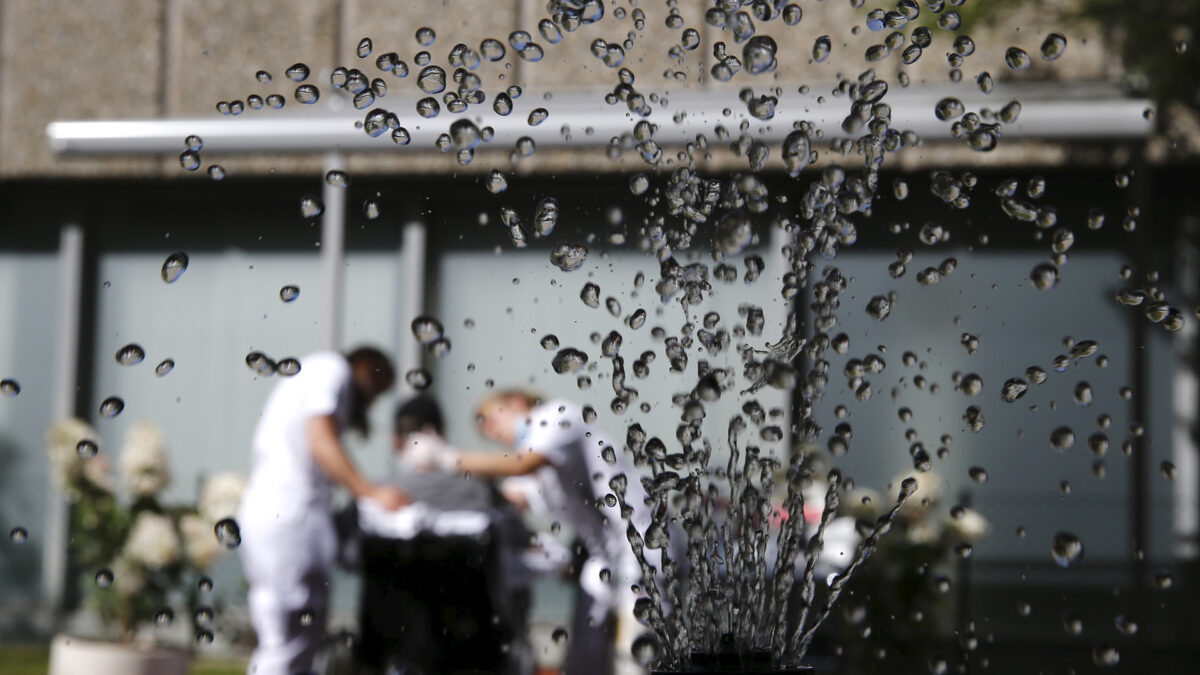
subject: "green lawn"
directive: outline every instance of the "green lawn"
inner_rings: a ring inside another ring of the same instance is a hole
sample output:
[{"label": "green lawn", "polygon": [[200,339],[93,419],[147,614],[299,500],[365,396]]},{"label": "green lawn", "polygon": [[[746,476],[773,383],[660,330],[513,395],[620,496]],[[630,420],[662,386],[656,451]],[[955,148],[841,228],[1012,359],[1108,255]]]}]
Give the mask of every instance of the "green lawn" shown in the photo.
[{"label": "green lawn", "polygon": [[[49,652],[48,646],[25,646],[3,645],[0,649],[0,675],[43,675],[47,672]],[[246,663],[238,661],[227,661],[202,659],[194,661],[190,671],[192,675],[240,675],[246,672]]]}]

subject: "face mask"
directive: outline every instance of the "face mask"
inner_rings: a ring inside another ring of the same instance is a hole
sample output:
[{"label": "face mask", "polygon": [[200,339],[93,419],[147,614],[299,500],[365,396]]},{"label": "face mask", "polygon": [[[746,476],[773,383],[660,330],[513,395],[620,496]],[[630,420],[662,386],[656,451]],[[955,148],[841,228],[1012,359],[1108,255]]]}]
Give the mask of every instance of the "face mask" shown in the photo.
[{"label": "face mask", "polygon": [[528,420],[524,418],[519,418],[514,423],[514,444],[520,444],[524,442],[529,435],[530,429],[530,425]]}]

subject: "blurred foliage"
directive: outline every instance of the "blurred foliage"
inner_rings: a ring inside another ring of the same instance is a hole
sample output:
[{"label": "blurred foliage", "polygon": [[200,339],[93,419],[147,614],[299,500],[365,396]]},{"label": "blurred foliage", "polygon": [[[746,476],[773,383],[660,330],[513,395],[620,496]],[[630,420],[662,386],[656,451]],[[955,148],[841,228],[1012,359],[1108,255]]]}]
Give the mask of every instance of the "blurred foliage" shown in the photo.
[{"label": "blurred foliage", "polygon": [[1189,45],[1200,31],[1200,0],[1081,0],[1079,8],[1071,15],[1073,19],[1096,22],[1119,49],[1127,70],[1129,83],[1134,89],[1151,95],[1160,105],[1180,103],[1195,109],[1200,107],[1200,51]]},{"label": "blurred foliage", "polygon": [[1126,84],[1135,93],[1151,96],[1161,108],[1174,103],[1200,110],[1200,46],[1191,44],[1200,33],[1200,0],[1077,0],[1068,7],[1046,7],[1034,0],[971,0],[957,5],[947,1],[941,14],[928,11],[928,5],[923,1],[919,23],[934,27],[939,16],[949,11],[956,11],[963,21],[957,33],[966,34],[983,26],[1001,22],[1021,5],[1035,4],[1053,20],[1063,22],[1062,32],[1071,40],[1071,25],[1094,24],[1119,51],[1126,73]]}]

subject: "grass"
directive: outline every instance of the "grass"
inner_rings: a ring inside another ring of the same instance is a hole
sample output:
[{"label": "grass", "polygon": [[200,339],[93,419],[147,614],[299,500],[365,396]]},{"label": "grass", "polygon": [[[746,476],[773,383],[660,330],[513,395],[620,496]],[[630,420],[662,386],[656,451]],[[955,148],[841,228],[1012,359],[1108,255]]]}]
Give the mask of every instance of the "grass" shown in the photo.
[{"label": "grass", "polygon": [[[1,645],[0,650],[0,675],[43,675],[48,671],[49,647],[41,645],[32,646],[18,645]],[[238,661],[198,659],[193,661],[190,670],[191,675],[240,675],[246,672],[246,663]]]}]

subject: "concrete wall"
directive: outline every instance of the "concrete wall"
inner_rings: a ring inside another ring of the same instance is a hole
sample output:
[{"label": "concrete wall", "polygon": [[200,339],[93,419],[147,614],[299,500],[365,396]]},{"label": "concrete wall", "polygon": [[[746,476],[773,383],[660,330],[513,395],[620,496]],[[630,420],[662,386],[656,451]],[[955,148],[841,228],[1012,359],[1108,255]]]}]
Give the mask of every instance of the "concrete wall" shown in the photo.
[{"label": "concrete wall", "polygon": [[[361,36],[373,37],[377,53],[396,50],[414,71],[405,81],[387,77],[392,93],[416,91],[413,56],[421,48],[413,36],[418,27],[431,26],[439,33],[430,53],[441,64],[454,43],[463,42],[476,49],[484,36],[504,41],[515,28],[529,31],[547,52],[544,61],[526,64],[510,50],[503,61],[480,68],[489,97],[512,82],[536,90],[592,89],[598,100],[617,83],[616,73],[590,54],[590,43],[599,36],[613,43],[632,35],[634,45],[624,64],[637,74],[639,90],[662,92],[711,87],[712,46],[723,39],[735,55],[741,51],[728,31],[708,26],[703,19],[710,0],[679,0],[669,3],[607,2],[605,20],[566,35],[559,45],[550,45],[537,34],[537,21],[546,15],[544,0],[457,0],[409,2],[370,0],[112,0],[82,3],[71,0],[0,0],[0,177],[181,176],[176,158],[54,158],[45,141],[45,124],[56,119],[102,119],[214,115],[217,100],[245,99],[249,93],[281,93],[296,107],[283,69],[296,61],[306,62],[328,97],[328,72],[336,65],[366,64],[365,72],[376,73],[373,60],[359,61],[353,51]],[[902,66],[897,55],[872,65],[864,62],[863,51],[886,35],[863,27],[866,8],[856,10],[843,0],[804,1],[804,18],[793,28],[778,20],[758,24],[758,32],[771,34],[780,45],[778,74],[757,78],[741,75],[719,89],[733,106],[741,86],[794,88],[804,83],[820,91],[871,66],[891,81]],[[1111,79],[1120,74],[1119,61],[1094,27],[1066,25],[1059,11],[1074,5],[1074,0],[1056,0],[1004,13],[992,27],[971,29],[978,49],[962,69],[965,83],[985,68],[999,79],[1015,76],[1003,66],[1004,48],[1016,43],[1034,54],[1047,31],[1066,32],[1071,42],[1065,56],[1050,67],[1038,60],[1022,78],[1088,80]],[[409,154],[351,160],[351,170],[373,172],[458,170],[451,156],[419,157]],[[229,159],[230,175],[319,171],[319,157],[294,156]],[[956,33],[934,29],[935,41],[918,63],[906,68],[915,83],[945,83],[948,69],[945,56]],[[593,153],[539,153],[529,169],[611,168],[601,151]],[[700,31],[702,43],[678,65],[667,54],[687,27]],[[812,41],[821,34],[831,36],[834,55],[823,64],[811,64]],[[262,67],[276,76],[271,85],[259,85],[253,74]],[[634,30],[633,5],[647,13],[644,29]],[[667,27],[670,6],[677,7],[683,25]],[[683,82],[668,77],[676,70],[687,74]]]}]

